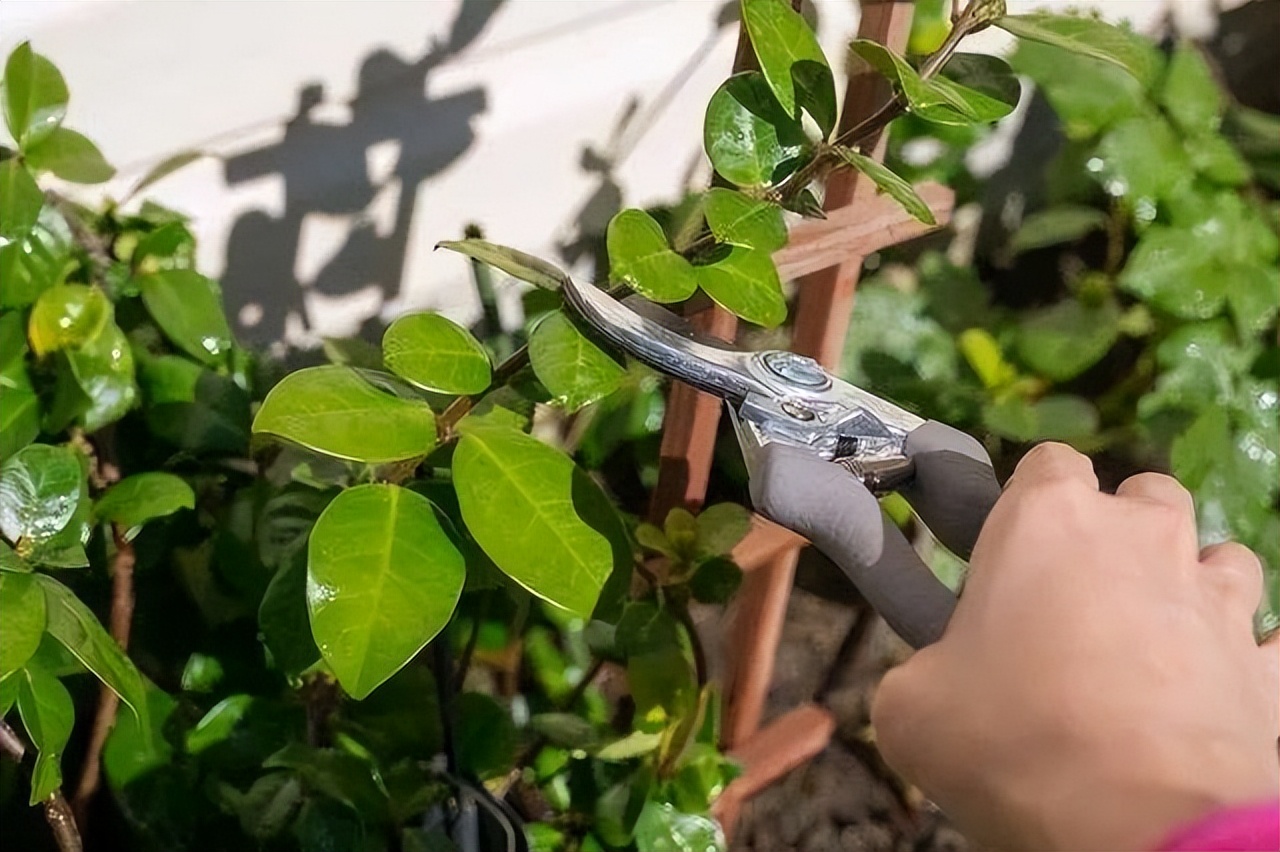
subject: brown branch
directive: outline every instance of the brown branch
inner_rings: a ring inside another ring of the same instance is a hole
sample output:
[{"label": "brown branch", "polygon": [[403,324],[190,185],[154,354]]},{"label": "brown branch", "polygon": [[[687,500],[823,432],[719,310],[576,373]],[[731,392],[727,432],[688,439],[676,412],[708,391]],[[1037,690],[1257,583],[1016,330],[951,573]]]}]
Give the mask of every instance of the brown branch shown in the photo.
[{"label": "brown branch", "polygon": [[[72,801],[75,813],[81,825],[87,824],[88,810],[90,803],[100,786],[102,753],[111,730],[115,723],[119,706],[119,696],[104,684],[100,688],[99,700],[84,765]],[[125,536],[125,531],[116,524],[113,528],[116,551],[111,567],[112,583],[112,595],[110,615],[110,633],[121,648],[127,652],[135,603],[134,572],[136,557],[132,543]]]},{"label": "brown branch", "polygon": [[[54,790],[43,802],[44,813],[60,852],[82,852],[83,844],[74,814],[60,788]],[[0,720],[0,749],[24,770],[25,774],[30,777],[32,767],[26,758],[28,754],[28,749],[20,736],[6,723]]]}]

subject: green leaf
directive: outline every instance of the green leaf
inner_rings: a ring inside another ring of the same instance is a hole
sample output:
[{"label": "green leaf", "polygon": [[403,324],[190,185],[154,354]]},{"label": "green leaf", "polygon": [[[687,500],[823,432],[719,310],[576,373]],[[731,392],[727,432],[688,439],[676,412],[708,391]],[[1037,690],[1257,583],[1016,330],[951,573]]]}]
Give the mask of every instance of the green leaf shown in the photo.
[{"label": "green leaf", "polygon": [[1150,227],[1138,242],[1118,280],[1121,288],[1175,316],[1190,319],[1206,319],[1220,312],[1226,297],[1226,283],[1220,264],[1192,230],[1157,224]]},{"label": "green leaf", "polygon": [[6,716],[16,703],[19,684],[24,678],[18,676],[4,679],[0,679],[0,717]]},{"label": "green leaf", "polygon": [[[40,293],[62,280],[74,262],[71,258],[71,233],[64,217],[52,206],[40,207],[35,225],[7,245],[0,247],[0,307],[24,307],[35,302]],[[0,176],[5,166],[0,164]],[[0,207],[4,206],[4,199],[0,199]]]},{"label": "green leaf", "polygon": [[1106,23],[1098,19],[1049,13],[1034,13],[1026,15],[1004,16],[993,23],[1020,39],[1043,43],[1080,55],[1112,64],[1125,70],[1144,85],[1150,85],[1160,70],[1161,60],[1153,45],[1143,37],[1129,30]]},{"label": "green leaf", "polygon": [[1070,140],[1088,140],[1120,120],[1137,115],[1147,108],[1148,101],[1143,85],[1121,68],[1035,42],[1021,41],[1011,58],[1014,68],[1031,79],[1045,96],[1061,121],[1065,133]]},{"label": "green leaf", "polygon": [[787,307],[776,268],[770,254],[763,251],[732,246],[727,256],[710,264],[694,267],[698,284],[714,300],[723,307],[741,318],[767,328],[776,327],[786,319]]},{"label": "green leaf", "polygon": [[459,696],[455,711],[457,720],[456,739],[457,755],[459,766],[482,780],[506,774],[511,768],[518,742],[518,738],[510,712],[490,696],[476,692],[465,692]]},{"label": "green leaf", "polygon": [[548,313],[535,327],[528,342],[530,362],[535,373],[556,401],[568,411],[574,411],[613,393],[620,386],[625,374],[624,368],[592,343],[563,312]]},{"label": "green leaf", "polygon": [[594,832],[610,847],[631,847],[636,824],[653,783],[653,774],[651,768],[643,767],[630,776],[612,785],[596,796],[594,803]]},{"label": "green leaf", "polygon": [[1026,217],[1011,239],[1010,250],[1016,254],[1032,250],[1076,241],[1088,234],[1104,227],[1108,219],[1104,212],[1093,207],[1066,205],[1039,211]]},{"label": "green leaf", "polygon": [[583,749],[592,748],[598,740],[597,732],[590,721],[572,713],[557,712],[535,714],[529,721],[530,729],[539,734],[555,745],[571,749]]},{"label": "green leaf", "polygon": [[[0,163],[0,239],[11,241],[22,240],[37,222],[43,202],[43,195],[30,173],[18,159],[12,158]],[[11,285],[6,281],[6,289]]]},{"label": "green leaf", "polygon": [[803,17],[784,0],[741,0],[742,20],[759,61],[762,72],[779,104],[788,115],[799,119],[801,106],[806,108],[821,128],[824,137],[830,134],[835,122],[835,96],[833,79],[825,57],[816,37]]},{"label": "green leaf", "polygon": [[1264,331],[1271,326],[1280,308],[1280,269],[1259,264],[1234,264],[1226,268],[1227,302],[1238,327],[1244,335],[1255,335]]},{"label": "green leaf", "polygon": [[111,486],[96,502],[94,508],[96,516],[102,520],[118,524],[128,529],[139,527],[150,520],[169,515],[182,509],[194,509],[195,501],[194,493],[186,481],[175,475],[163,472],[154,471],[132,475]]},{"label": "green leaf", "polygon": [[183,668],[180,683],[182,690],[186,692],[205,693],[211,693],[223,679],[225,675],[224,667],[218,658],[210,655],[196,652],[191,654]]},{"label": "green leaf", "polygon": [[111,317],[111,305],[101,289],[80,284],[64,284],[45,290],[36,301],[28,321],[28,335],[33,352],[39,357],[69,347],[77,347],[97,336]]},{"label": "green leaf", "polygon": [[974,91],[1003,105],[999,107],[982,101],[975,102],[987,119],[993,121],[1007,115],[1015,109],[1021,100],[1022,84],[1007,61],[998,56],[979,53],[955,53],[940,71],[944,84],[957,84],[965,89]]},{"label": "green leaf", "polygon": [[444,248],[461,253],[473,259],[490,265],[518,279],[547,290],[558,291],[567,277],[562,270],[538,258],[515,249],[490,243],[479,239],[466,239],[459,241],[444,241],[436,244],[436,248]]},{"label": "green leaf", "polygon": [[502,571],[536,595],[583,617],[589,617],[615,561],[609,538],[582,518],[590,502],[606,499],[567,456],[516,430],[462,421],[462,436],[453,455],[454,482],[463,519],[477,543]]},{"label": "green leaf", "polygon": [[26,342],[21,315],[15,311],[0,316],[0,356],[6,363],[0,366],[0,463],[35,440],[40,430],[39,401],[24,364]]},{"label": "green leaf", "polygon": [[1096,307],[1087,306],[1075,299],[1068,299],[1055,305],[1026,314],[1019,324],[1016,339],[1016,348],[1021,359],[1036,372],[1056,382],[1063,382],[1074,378],[1101,360],[1109,351],[1119,336],[1120,307],[1111,298]]},{"label": "green leaf", "polygon": [[1251,179],[1251,171],[1248,164],[1225,138],[1215,132],[1186,137],[1183,141],[1184,149],[1194,170],[1209,180],[1225,186],[1237,187],[1245,184]]},{"label": "green leaf", "polygon": [[704,197],[703,210],[712,233],[721,242],[771,253],[786,245],[788,235],[781,208],[770,202],[754,199],[740,192],[720,187],[708,189]]},{"label": "green leaf", "polygon": [[80,568],[89,564],[84,548],[88,543],[92,531],[91,504],[88,493],[88,481],[82,478],[71,518],[62,530],[47,539],[39,540],[26,556],[34,565],[52,568]]},{"label": "green leaf", "polygon": [[1027,443],[1035,441],[1054,440],[1066,441],[1084,438],[1096,433],[1099,421],[1097,409],[1088,401],[1077,396],[1062,395],[1046,397],[1034,403],[1017,396],[1011,396],[1001,401],[986,404],[982,413],[984,425],[994,433],[1010,440]]},{"label": "green leaf", "polygon": [[1016,380],[1018,375],[1016,368],[1005,360],[999,342],[985,329],[973,328],[965,331],[958,337],[958,347],[965,359],[982,383],[983,387],[989,390],[999,390],[1006,387]]},{"label": "green leaf", "polygon": [[233,809],[239,820],[241,829],[245,834],[257,841],[262,842],[278,835],[292,822],[304,802],[304,790],[298,774],[290,771],[268,773],[256,779],[249,789],[241,795],[232,795]]},{"label": "green leaf", "polygon": [[804,158],[808,143],[800,123],[783,111],[774,97],[764,76],[757,72],[745,72],[730,77],[713,95],[708,104],[704,122],[704,147],[715,170],[728,181],[743,187],[763,187],[779,182],[798,167]]},{"label": "green leaf", "polygon": [[387,369],[381,348],[361,338],[338,338],[326,337],[321,340],[326,359],[332,364],[379,371]]},{"label": "green leaf", "polygon": [[76,510],[84,477],[79,455],[74,450],[43,444],[33,444],[21,450],[0,466],[0,531],[13,543],[23,540],[36,544],[50,539],[67,526]]},{"label": "green leaf", "polygon": [[[1013,108],[1009,103],[941,76],[926,80],[900,56],[877,42],[860,39],[849,44],[851,52],[891,81],[906,102],[911,111],[926,120],[938,123],[967,125],[995,121],[1009,114]],[[977,65],[973,64],[971,69],[978,78]],[[959,68],[966,68],[963,61]]]},{"label": "green leaf", "polygon": [[1217,133],[1226,105],[1226,99],[1201,51],[1190,42],[1181,42],[1173,53],[1166,75],[1158,93],[1158,101],[1182,131],[1190,134]]},{"label": "green leaf", "polygon": [[69,94],[62,76],[54,64],[44,57],[33,52],[28,41],[24,41],[13,50],[6,63],[4,76],[3,97],[6,124],[12,136],[24,150],[50,133],[59,126],[65,115]]},{"label": "green leaf", "polygon": [[682,257],[671,249],[660,226],[649,214],[637,209],[627,209],[616,214],[608,224],[606,238],[611,280],[622,281],[650,300],[658,302],[677,302],[688,298],[696,289],[697,285],[692,266]]},{"label": "green leaf", "polygon": [[259,629],[274,666],[290,677],[296,677],[321,658],[310,628],[307,598],[307,571],[305,558],[296,558],[277,569],[265,591],[258,612]]},{"label": "green leaf", "polygon": [[73,727],[75,711],[70,695],[60,681],[38,666],[28,666],[19,677],[17,705],[24,726],[38,752],[33,773],[29,803],[34,806],[45,800],[62,785],[61,757]]},{"label": "green leaf", "polygon": [[220,295],[216,283],[191,269],[170,269],[141,277],[138,282],[144,304],[156,323],[170,340],[188,354],[213,367],[223,363],[232,345],[231,332],[223,312]]},{"label": "green leaf", "polygon": [[48,171],[66,181],[82,184],[97,184],[109,180],[115,173],[115,169],[105,160],[97,147],[87,138],[78,132],[59,126],[37,143],[29,145],[25,153],[26,163],[36,171]]},{"label": "green leaf", "polygon": [[1184,324],[1172,332],[1157,348],[1156,357],[1160,370],[1154,391],[1140,399],[1138,407],[1139,416],[1145,418],[1165,409],[1199,410],[1204,408],[1226,406],[1234,398],[1236,377],[1247,373],[1254,354],[1237,346],[1231,326],[1223,319],[1210,322]]},{"label": "green leaf", "polygon": [[450,394],[479,394],[489,386],[491,379],[491,365],[484,347],[466,330],[438,314],[420,313],[399,317],[385,332],[382,343],[384,360],[390,370],[418,387],[435,392]]},{"label": "green leaf", "polygon": [[728,554],[748,533],[751,527],[751,513],[736,503],[719,503],[704,509],[697,517],[695,549],[700,556],[716,556]]},{"label": "green leaf", "polygon": [[216,703],[185,735],[185,748],[189,754],[198,755],[228,738],[253,706],[256,698],[247,694],[234,694]]},{"label": "green leaf", "polygon": [[651,753],[658,748],[662,740],[662,732],[648,732],[636,730],[624,737],[610,743],[597,751],[595,757],[601,760],[615,762],[628,760]]},{"label": "green leaf", "polygon": [[122,205],[142,190],[158,182],[169,175],[204,157],[209,155],[202,151],[196,150],[188,150],[172,155],[151,168],[145,175],[136,182],[121,200]]},{"label": "green leaf", "polygon": [[322,366],[304,369],[289,375],[271,390],[254,419],[253,432],[272,435],[327,455],[374,464],[397,462],[427,455],[436,444],[435,416],[427,404],[398,398],[375,389],[349,367]]},{"label": "green leaf", "polygon": [[146,404],[144,409],[149,429],[159,438],[191,453],[245,454],[248,450],[250,427],[250,398],[230,377],[219,375],[182,356],[172,355],[153,357],[143,354],[138,366],[138,379]]},{"label": "green leaf", "polygon": [[1099,172],[1105,189],[1111,196],[1128,198],[1135,204],[1149,207],[1168,198],[1191,178],[1192,173],[1188,159],[1177,137],[1168,122],[1157,116],[1139,116],[1122,121],[1104,136],[1097,149],[1097,155],[1101,162]]},{"label": "green leaf", "polygon": [[835,151],[846,163],[872,180],[878,191],[888,195],[901,204],[906,211],[918,220],[928,225],[936,225],[936,219],[929,207],[906,180],[881,163],[855,149],[839,145]]},{"label": "green leaf", "polygon": [[8,572],[29,573],[33,570],[30,564],[20,556],[7,544],[0,540],[0,571]]},{"label": "green leaf", "polygon": [[132,714],[118,714],[104,747],[102,765],[109,784],[117,794],[134,781],[144,777],[170,764],[173,756],[173,748],[165,737],[164,726],[178,706],[176,701],[153,684],[146,683],[147,715],[152,726],[147,732],[140,729],[138,719]]},{"label": "green leaf", "polygon": [[374,776],[374,767],[366,760],[341,750],[324,748],[315,748],[292,742],[263,762],[264,768],[284,768],[296,770],[310,787],[356,811],[363,818],[376,823],[386,812],[386,797]]},{"label": "green leaf", "polygon": [[349,695],[361,700],[395,673],[444,628],[452,615],[463,588],[465,561],[441,527],[428,500],[417,493],[390,484],[368,484],[346,490],[329,504],[311,531],[308,554],[307,596],[313,636],[324,659]]},{"label": "green leaf", "polygon": [[637,848],[652,852],[722,852],[726,847],[726,841],[720,826],[710,817],[679,812],[672,804],[648,800],[645,805],[636,824],[635,833]]},{"label": "green leaf", "polygon": [[44,595],[32,574],[5,571],[0,574],[0,681],[24,667],[39,646],[45,629],[46,615]]},{"label": "green leaf", "polygon": [[67,359],[77,383],[89,403],[80,416],[80,421],[87,432],[94,432],[124,416],[136,403],[138,396],[132,345],[114,320],[109,319],[96,336],[77,349],[67,352]]},{"label": "green leaf", "polygon": [[727,603],[742,583],[743,571],[728,557],[713,557],[700,564],[689,582],[689,589],[695,600],[702,603],[723,605]]},{"label": "green leaf", "polygon": [[47,613],[47,630],[51,635],[138,715],[143,728],[149,729],[144,680],[134,665],[98,621],[91,611],[64,585],[45,575],[34,575],[44,588]]}]

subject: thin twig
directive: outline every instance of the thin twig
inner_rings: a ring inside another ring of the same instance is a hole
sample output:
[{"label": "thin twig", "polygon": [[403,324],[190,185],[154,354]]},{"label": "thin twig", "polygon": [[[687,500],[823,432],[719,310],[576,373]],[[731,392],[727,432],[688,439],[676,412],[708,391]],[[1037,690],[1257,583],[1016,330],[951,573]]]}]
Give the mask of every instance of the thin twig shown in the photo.
[{"label": "thin twig", "polygon": [[490,597],[489,592],[481,592],[472,627],[467,642],[458,660],[456,674],[454,680],[454,688],[458,691],[462,690],[479,637],[480,631],[484,620],[487,614]]},{"label": "thin twig", "polygon": [[[60,789],[55,789],[43,802],[44,813],[60,852],[82,852],[83,844],[74,814]],[[32,768],[27,757],[29,752],[21,737],[6,723],[0,720],[0,749],[24,770],[25,774],[30,778]]]},{"label": "thin twig", "polygon": [[705,652],[701,640],[686,603],[672,601],[670,607],[688,634],[695,664],[695,669],[699,690],[708,682],[708,665]]},{"label": "thin twig", "polygon": [[[102,753],[118,713],[119,696],[104,684],[100,687],[99,698],[88,749],[79,780],[72,801],[75,813],[81,826],[87,824],[88,808],[100,785]],[[134,572],[136,557],[132,543],[125,536],[125,531],[116,524],[113,528],[116,551],[111,567],[112,593],[110,616],[110,633],[121,649],[127,652],[135,603]]]}]

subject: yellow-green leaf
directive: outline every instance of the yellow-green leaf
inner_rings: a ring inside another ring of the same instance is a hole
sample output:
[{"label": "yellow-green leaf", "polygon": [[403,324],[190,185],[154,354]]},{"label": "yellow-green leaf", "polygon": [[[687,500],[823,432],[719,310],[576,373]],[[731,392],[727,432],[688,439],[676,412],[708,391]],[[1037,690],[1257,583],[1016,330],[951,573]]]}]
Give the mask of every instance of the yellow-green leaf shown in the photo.
[{"label": "yellow-green leaf", "polygon": [[465,329],[436,313],[417,313],[398,318],[385,332],[382,343],[384,362],[390,370],[415,385],[430,391],[449,394],[475,394],[484,391],[489,385],[491,378],[491,365],[484,347]]},{"label": "yellow-green leaf", "polygon": [[608,225],[606,237],[611,279],[624,282],[648,299],[658,302],[677,302],[688,298],[696,290],[697,284],[691,264],[669,247],[666,237],[658,223],[645,212],[637,209],[627,209],[615,215]]},{"label": "yellow-green leaf", "polygon": [[625,374],[624,368],[585,337],[563,313],[557,312],[547,315],[535,328],[529,339],[529,356],[534,372],[555,399],[570,412],[610,394],[619,387]]}]

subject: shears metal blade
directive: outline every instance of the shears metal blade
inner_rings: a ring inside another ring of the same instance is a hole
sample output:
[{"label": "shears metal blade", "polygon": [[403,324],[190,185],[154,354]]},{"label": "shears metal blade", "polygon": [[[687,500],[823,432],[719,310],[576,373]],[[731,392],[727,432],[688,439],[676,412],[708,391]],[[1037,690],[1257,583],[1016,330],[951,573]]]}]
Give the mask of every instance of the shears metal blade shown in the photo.
[{"label": "shears metal blade", "polygon": [[890,492],[911,479],[914,467],[905,452],[905,437],[924,422],[921,418],[834,376],[811,358],[784,350],[748,351],[682,329],[683,320],[648,302],[637,310],[594,287],[564,277],[563,296],[575,312],[605,340],[653,369],[725,400],[749,471],[756,472],[760,450],[769,443],[780,443],[803,449],[847,468],[875,493]]}]

